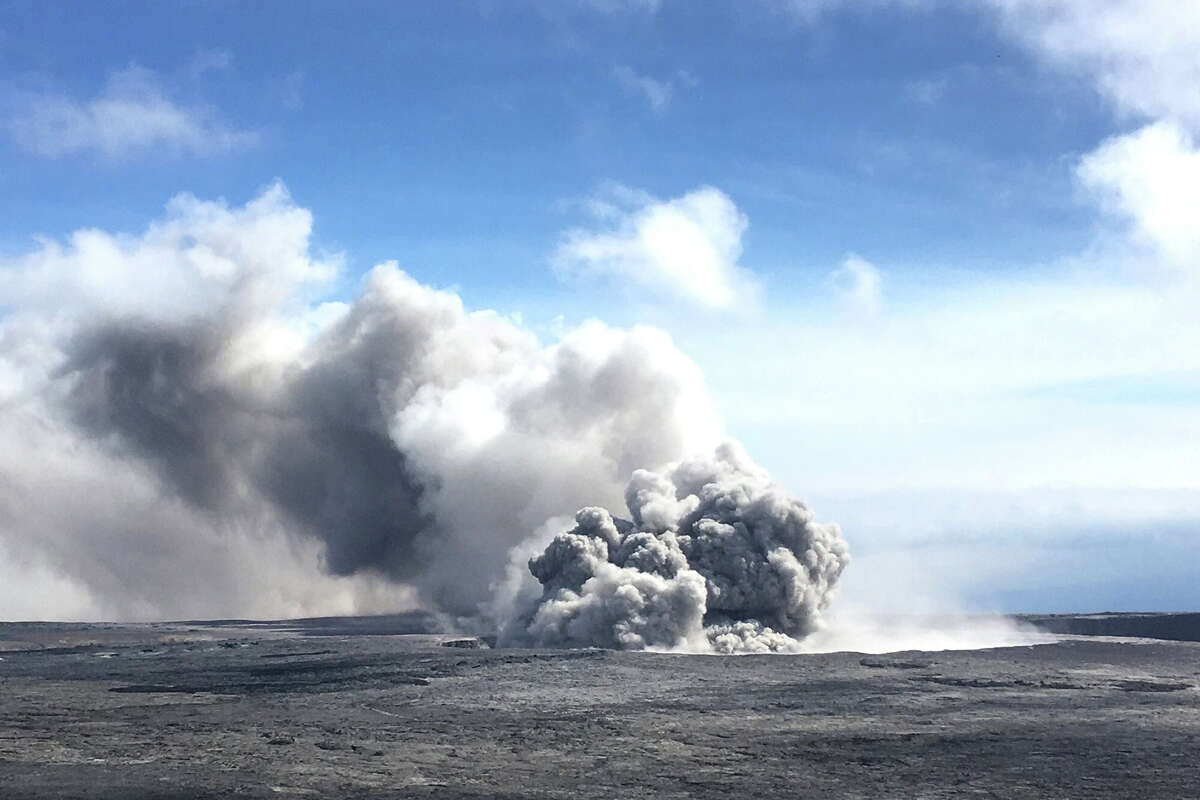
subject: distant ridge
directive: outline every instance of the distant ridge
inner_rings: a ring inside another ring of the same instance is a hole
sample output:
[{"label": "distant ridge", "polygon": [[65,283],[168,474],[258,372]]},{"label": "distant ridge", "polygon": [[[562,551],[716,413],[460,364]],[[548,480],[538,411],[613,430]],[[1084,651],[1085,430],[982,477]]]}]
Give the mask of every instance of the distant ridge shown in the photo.
[{"label": "distant ridge", "polygon": [[1200,641],[1200,613],[1161,613],[1106,612],[1086,615],[1075,614],[1015,615],[1016,619],[1050,633],[1098,636],[1111,636],[1160,639],[1178,641]]}]

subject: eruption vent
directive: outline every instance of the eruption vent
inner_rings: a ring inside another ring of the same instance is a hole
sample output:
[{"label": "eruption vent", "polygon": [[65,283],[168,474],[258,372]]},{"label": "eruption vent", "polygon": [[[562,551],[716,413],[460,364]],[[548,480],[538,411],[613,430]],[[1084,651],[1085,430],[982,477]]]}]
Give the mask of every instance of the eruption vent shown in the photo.
[{"label": "eruption vent", "polygon": [[503,632],[502,643],[566,647],[591,645],[624,649],[648,648],[756,652],[797,649],[799,639],[815,630],[849,556],[837,525],[814,523],[809,508],[785,493],[733,443],[725,443],[709,458],[684,461],[659,472],[636,470],[624,494],[633,521],[615,518],[604,508],[588,507],[577,512],[575,528],[554,537],[543,553],[529,560],[529,568],[543,590]]}]

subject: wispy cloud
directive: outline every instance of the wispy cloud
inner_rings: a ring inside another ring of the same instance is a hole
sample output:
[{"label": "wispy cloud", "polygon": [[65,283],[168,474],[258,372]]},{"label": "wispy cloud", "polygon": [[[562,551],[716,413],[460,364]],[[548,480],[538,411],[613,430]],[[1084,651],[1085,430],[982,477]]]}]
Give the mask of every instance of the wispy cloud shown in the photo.
[{"label": "wispy cloud", "polygon": [[31,153],[49,158],[89,153],[113,162],[155,150],[175,154],[206,155],[223,153],[253,145],[259,137],[255,132],[239,129],[225,122],[215,110],[206,107],[182,105],[172,98],[171,93],[155,73],[135,66],[111,74],[97,96],[82,99],[62,94],[45,93],[25,95],[16,102],[6,122],[9,131],[18,144]]},{"label": "wispy cloud", "polygon": [[737,263],[742,251],[741,239],[748,221],[729,197],[716,188],[705,186],[670,200],[659,200],[643,192],[618,186],[591,200],[588,208],[602,225],[601,229],[575,229],[567,232],[550,260],[561,273],[607,277],[671,296],[700,307],[727,309],[753,302],[758,294],[758,281]]},{"label": "wispy cloud", "polygon": [[233,56],[230,51],[223,49],[205,49],[197,51],[191,60],[187,68],[187,73],[194,78],[199,78],[210,72],[223,72],[231,69],[233,65]]},{"label": "wispy cloud", "polygon": [[284,108],[290,111],[299,111],[304,105],[304,88],[306,76],[303,70],[295,70],[285,76],[279,85],[281,98]]},{"label": "wispy cloud", "polygon": [[848,308],[859,314],[869,317],[877,316],[882,309],[882,276],[879,270],[868,261],[855,254],[848,254],[836,270],[831,272],[828,281],[830,286]]},{"label": "wispy cloud", "polygon": [[613,77],[628,95],[640,97],[646,101],[655,113],[662,113],[670,104],[674,90],[674,83],[672,79],[661,80],[645,75],[640,75],[628,66],[620,65],[613,68]]}]

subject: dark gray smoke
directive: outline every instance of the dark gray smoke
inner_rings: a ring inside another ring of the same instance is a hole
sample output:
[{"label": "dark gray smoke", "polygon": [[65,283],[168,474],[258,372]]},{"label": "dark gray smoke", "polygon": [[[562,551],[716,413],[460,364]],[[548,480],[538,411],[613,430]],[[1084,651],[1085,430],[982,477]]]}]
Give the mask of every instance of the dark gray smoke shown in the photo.
[{"label": "dark gray smoke", "polygon": [[88,437],[105,443],[118,457],[144,460],[167,488],[196,509],[215,515],[239,515],[245,502],[266,501],[295,530],[322,541],[326,569],[340,576],[373,569],[394,577],[411,577],[421,566],[415,555],[416,539],[434,524],[420,509],[420,487],[405,468],[405,457],[390,439],[370,359],[356,352],[342,352],[340,361],[285,369],[273,375],[257,369],[232,381],[218,372],[231,342],[222,332],[195,325],[175,327],[127,321],[105,323],[82,331],[68,342],[68,359],[58,377],[70,387],[66,395],[66,416]]},{"label": "dark gray smoke", "polygon": [[577,512],[575,528],[554,537],[542,553],[529,560],[529,568],[543,589],[503,630],[503,643],[566,647],[591,645],[624,649],[649,648],[757,652],[797,649],[800,639],[816,630],[849,555],[836,525],[815,524],[808,508],[782,491],[737,446],[727,442],[712,457],[687,460],[662,472],[636,470],[624,496],[633,521],[614,518],[606,509],[591,507]]}]

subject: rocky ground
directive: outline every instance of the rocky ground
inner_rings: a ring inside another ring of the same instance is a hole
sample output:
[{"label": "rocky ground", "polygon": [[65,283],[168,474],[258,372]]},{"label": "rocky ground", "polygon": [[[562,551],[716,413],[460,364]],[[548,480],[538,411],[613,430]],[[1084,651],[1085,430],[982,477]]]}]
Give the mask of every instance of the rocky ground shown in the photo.
[{"label": "rocky ground", "polygon": [[[1054,644],[957,652],[719,657],[597,651],[526,651],[444,646],[454,637],[402,632],[424,629],[420,619],[397,617],[267,624],[199,623],[152,625],[0,624],[0,798],[432,797],[613,798],[660,797],[823,797],[1200,798],[1200,644],[1192,641],[1071,637]],[[1154,615],[1149,629],[1125,618],[1120,635],[1187,628]],[[1053,617],[1047,627],[1070,628],[1068,617]]]}]

